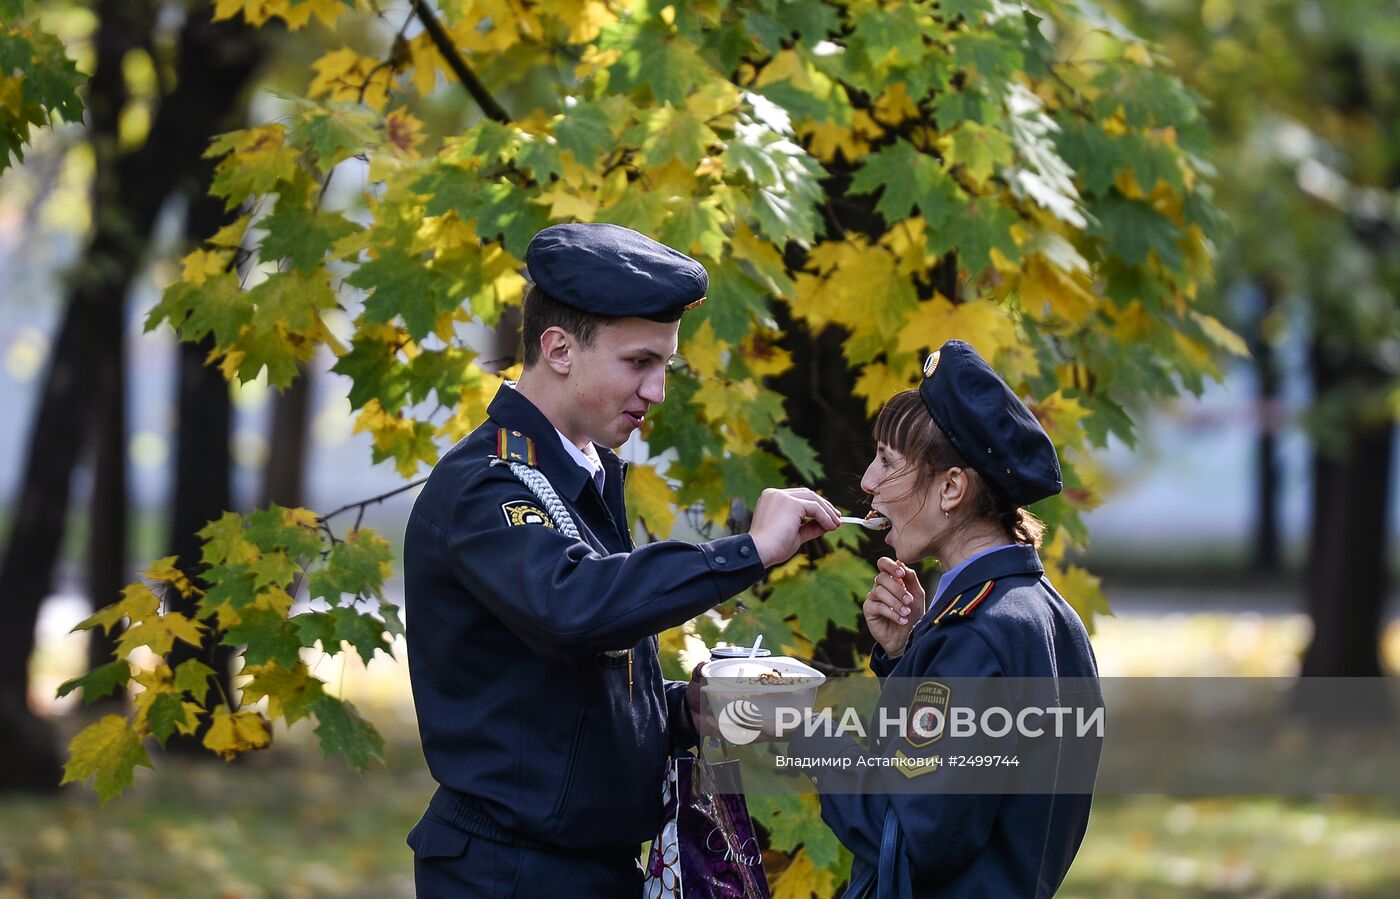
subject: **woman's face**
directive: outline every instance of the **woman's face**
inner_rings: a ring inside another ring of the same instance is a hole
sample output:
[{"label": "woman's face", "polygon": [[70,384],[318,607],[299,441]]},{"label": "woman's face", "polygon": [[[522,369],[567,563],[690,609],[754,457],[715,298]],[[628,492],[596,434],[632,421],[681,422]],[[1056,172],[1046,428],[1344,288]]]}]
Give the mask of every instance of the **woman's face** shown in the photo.
[{"label": "woman's face", "polygon": [[916,469],[901,454],[880,442],[875,456],[861,479],[861,489],[872,497],[871,506],[879,514],[889,519],[891,526],[885,533],[885,542],[893,548],[897,559],[907,562],[913,562],[928,555],[944,519],[935,491],[916,489]]}]

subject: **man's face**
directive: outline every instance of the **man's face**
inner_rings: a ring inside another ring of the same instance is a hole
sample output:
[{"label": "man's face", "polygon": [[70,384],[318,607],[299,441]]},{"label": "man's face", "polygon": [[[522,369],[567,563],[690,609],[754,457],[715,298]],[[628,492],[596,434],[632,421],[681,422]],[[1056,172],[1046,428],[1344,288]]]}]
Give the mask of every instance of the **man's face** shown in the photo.
[{"label": "man's face", "polygon": [[566,388],[569,401],[562,413],[567,427],[561,429],[573,440],[585,439],[610,448],[620,446],[642,423],[648,409],[664,400],[667,364],[677,350],[679,322],[663,323],[629,316],[598,328],[592,347],[573,346]]}]

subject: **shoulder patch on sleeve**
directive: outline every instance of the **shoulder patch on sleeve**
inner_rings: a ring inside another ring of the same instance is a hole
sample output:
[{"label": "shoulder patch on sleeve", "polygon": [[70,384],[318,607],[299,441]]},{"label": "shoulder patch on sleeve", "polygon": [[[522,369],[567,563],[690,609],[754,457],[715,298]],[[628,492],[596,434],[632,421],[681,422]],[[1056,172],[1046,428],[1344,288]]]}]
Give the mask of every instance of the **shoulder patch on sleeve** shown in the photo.
[{"label": "shoulder patch on sleeve", "polygon": [[531,467],[536,467],[536,453],[533,441],[517,430],[505,428],[500,428],[497,435],[496,446],[496,457],[509,462],[519,462]]},{"label": "shoulder patch on sleeve", "polygon": [[910,705],[906,735],[905,740],[911,748],[922,749],[941,739],[944,733],[951,692],[949,685],[936,681],[922,681],[916,687]]},{"label": "shoulder patch on sleeve", "polygon": [[547,513],[537,505],[528,501],[513,501],[500,504],[508,526],[531,525],[540,525],[552,529],[557,529],[556,525]]}]

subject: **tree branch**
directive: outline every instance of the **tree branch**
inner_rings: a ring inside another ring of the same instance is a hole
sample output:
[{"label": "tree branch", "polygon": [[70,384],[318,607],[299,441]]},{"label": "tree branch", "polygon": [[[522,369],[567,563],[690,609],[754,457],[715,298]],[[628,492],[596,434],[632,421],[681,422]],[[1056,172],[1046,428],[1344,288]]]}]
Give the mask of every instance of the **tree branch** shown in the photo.
[{"label": "tree branch", "polygon": [[509,123],[512,117],[497,103],[471,69],[425,0],[412,0],[413,8],[437,50],[488,118],[503,123]]},{"label": "tree branch", "polygon": [[426,482],[427,477],[423,477],[375,497],[347,504],[325,515],[319,516],[318,520],[323,524],[330,519],[347,511],[358,508],[362,512],[367,506],[380,502],[421,485]]}]

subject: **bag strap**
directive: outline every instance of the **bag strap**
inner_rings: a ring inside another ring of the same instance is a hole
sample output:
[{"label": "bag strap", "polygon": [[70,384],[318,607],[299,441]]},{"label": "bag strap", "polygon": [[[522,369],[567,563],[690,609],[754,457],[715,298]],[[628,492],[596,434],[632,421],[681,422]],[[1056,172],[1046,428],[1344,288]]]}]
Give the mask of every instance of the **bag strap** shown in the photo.
[{"label": "bag strap", "polygon": [[887,810],[884,822],[876,888],[876,899],[913,899],[913,893],[910,872],[901,852],[902,833],[892,804]]}]

